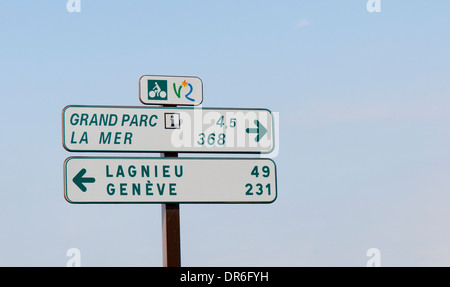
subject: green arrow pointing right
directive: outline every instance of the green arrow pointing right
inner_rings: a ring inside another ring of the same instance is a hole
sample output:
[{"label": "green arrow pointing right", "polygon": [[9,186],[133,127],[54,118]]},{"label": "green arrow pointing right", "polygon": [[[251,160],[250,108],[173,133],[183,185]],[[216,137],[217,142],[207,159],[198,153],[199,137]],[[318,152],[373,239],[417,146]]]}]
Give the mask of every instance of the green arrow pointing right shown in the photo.
[{"label": "green arrow pointing right", "polygon": [[258,142],[259,142],[262,137],[267,133],[267,129],[257,120],[255,120],[254,123],[255,123],[257,127],[255,128],[248,128],[247,127],[246,132],[250,134],[251,133],[256,133],[255,141]]},{"label": "green arrow pointing right", "polygon": [[79,173],[73,178],[73,182],[84,192],[86,192],[87,188],[86,187],[83,183],[93,183],[95,182],[95,178],[91,177],[87,177],[83,178],[83,174],[84,176],[86,173],[86,169],[82,168]]}]

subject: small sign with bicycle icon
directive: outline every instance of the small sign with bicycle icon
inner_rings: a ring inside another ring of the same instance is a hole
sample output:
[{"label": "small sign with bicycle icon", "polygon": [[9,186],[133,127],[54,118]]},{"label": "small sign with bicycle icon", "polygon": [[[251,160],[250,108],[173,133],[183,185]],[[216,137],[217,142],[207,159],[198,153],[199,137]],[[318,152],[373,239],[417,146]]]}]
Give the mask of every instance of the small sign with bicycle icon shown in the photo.
[{"label": "small sign with bicycle icon", "polygon": [[[148,94],[149,100],[167,100],[167,81],[161,80],[148,80],[149,93]],[[151,90],[149,88],[153,87]]]},{"label": "small sign with bicycle icon", "polygon": [[201,104],[203,100],[202,88],[202,81],[197,77],[164,76],[142,76],[139,81],[140,101],[145,104],[168,105],[180,105],[193,106]]}]

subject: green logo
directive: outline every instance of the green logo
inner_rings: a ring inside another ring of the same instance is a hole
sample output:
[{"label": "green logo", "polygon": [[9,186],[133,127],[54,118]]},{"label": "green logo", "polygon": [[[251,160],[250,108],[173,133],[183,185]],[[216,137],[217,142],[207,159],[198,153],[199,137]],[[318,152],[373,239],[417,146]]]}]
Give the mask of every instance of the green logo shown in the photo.
[{"label": "green logo", "polygon": [[148,80],[148,99],[151,100],[167,100],[167,81],[165,80]]}]

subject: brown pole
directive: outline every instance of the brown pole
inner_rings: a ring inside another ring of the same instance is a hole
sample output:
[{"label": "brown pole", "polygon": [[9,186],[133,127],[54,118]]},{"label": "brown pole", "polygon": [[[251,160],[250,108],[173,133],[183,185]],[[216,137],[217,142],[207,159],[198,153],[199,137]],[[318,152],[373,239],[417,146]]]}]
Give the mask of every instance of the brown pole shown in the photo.
[{"label": "brown pole", "polygon": [[[162,205],[162,234],[163,256],[163,267],[180,267],[181,265],[180,231],[179,208],[179,203],[166,203]],[[178,152],[167,152],[165,153],[161,153],[161,156],[167,158],[178,158]],[[176,107],[176,105],[161,105],[164,107]]]},{"label": "brown pole", "polygon": [[[163,255],[163,267],[180,267],[181,265],[180,231],[179,208],[179,203],[167,203],[162,205],[162,233]],[[163,153],[162,156],[166,158],[177,158],[179,153],[173,152],[168,153]]]},{"label": "brown pole", "polygon": [[162,204],[162,225],[163,255],[163,267],[180,267],[181,265],[180,235],[179,212],[179,204],[175,203],[174,204],[170,203],[171,204]]}]

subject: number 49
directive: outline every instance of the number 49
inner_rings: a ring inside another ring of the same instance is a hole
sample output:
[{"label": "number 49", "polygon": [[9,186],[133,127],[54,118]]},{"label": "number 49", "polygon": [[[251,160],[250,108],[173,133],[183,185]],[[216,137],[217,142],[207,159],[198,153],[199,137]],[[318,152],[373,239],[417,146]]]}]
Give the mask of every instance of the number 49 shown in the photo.
[{"label": "number 49", "polygon": [[[262,170],[262,176],[267,178],[268,176],[269,178],[270,172],[270,168],[267,166],[263,166],[261,170]],[[258,166],[254,166],[254,167],[251,172],[251,175],[254,175],[255,177],[259,177],[260,173],[258,170]]]}]

